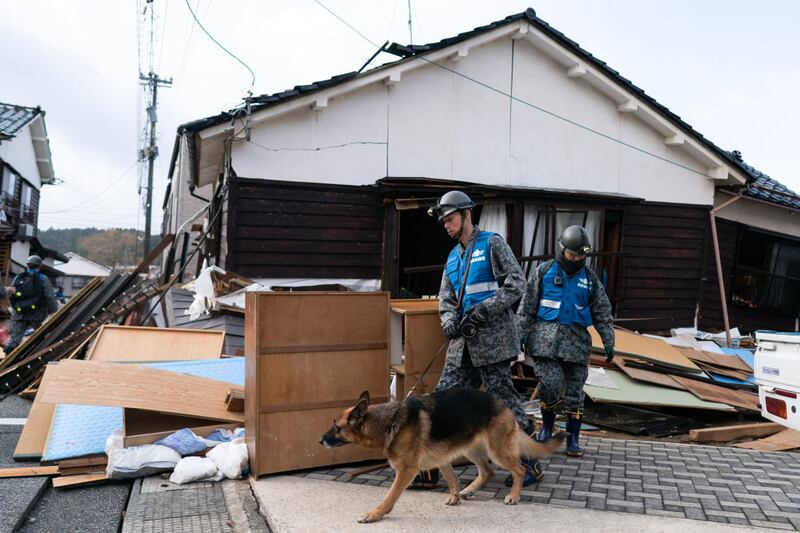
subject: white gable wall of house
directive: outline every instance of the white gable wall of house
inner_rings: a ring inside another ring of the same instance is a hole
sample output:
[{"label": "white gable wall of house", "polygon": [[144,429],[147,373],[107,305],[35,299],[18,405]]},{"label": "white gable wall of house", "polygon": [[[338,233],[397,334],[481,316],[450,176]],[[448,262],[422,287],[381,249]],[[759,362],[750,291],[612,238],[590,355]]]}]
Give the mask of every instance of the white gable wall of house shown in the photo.
[{"label": "white gable wall of house", "polygon": [[[506,93],[512,92],[512,45],[513,49],[513,95],[606,135],[609,139],[576,126],[429,63],[413,68],[420,60],[406,62],[384,71],[381,80],[344,93],[344,87],[364,80],[357,80],[312,95],[307,104],[287,113],[281,111],[298,105],[288,102],[255,114],[252,143],[234,142],[232,153],[233,168],[243,177],[344,184],[371,184],[383,176],[442,178],[497,185],[584,190],[641,197],[646,200],[701,205],[713,204],[715,180],[708,176],[716,165],[718,180],[728,179],[728,168],[712,154],[673,131],[667,123],[643,111],[644,105],[619,90],[610,89],[582,70],[565,68],[563,57],[557,60],[543,50],[541,41],[525,35],[512,44],[509,28],[501,28],[507,35],[472,48],[467,40],[435,60],[443,65]],[[623,145],[612,139],[646,150],[657,157]]]},{"label": "white gable wall of house", "polygon": [[0,145],[0,159],[2,159],[10,165],[26,180],[37,189],[41,189],[41,180],[39,170],[37,163],[37,156],[34,148],[32,130],[33,125],[42,120],[41,115],[19,130],[12,139],[3,141]]}]

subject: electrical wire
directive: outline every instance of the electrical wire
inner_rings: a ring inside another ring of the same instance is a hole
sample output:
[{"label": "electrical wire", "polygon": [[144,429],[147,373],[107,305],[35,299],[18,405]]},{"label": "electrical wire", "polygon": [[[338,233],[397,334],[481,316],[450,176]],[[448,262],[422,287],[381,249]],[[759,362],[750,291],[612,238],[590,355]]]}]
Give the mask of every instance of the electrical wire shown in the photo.
[{"label": "electrical wire", "polygon": [[[585,125],[515,96],[503,90],[478,80],[420,55],[409,56],[419,59],[478,85],[512,100],[591,133],[646,155],[702,176],[708,177],[706,172],[689,167],[681,163],[674,161],[601,132]],[[318,0],[313,0],[369,43],[378,46],[360,32],[328,8]]]},{"label": "electrical wire", "polygon": [[298,147],[273,148],[262,145],[251,140],[249,143],[267,151],[273,152],[290,151],[305,151],[314,152],[331,149],[341,148],[352,145],[387,145],[388,143],[384,141],[354,141],[335,145],[331,145],[319,147],[306,148]]},{"label": "electrical wire", "polygon": [[67,212],[82,206],[104,194],[105,193],[124,179],[127,175],[140,161],[137,160],[130,166],[116,179],[107,187],[97,194],[87,199],[82,202],[68,208],[50,211],[40,211],[40,214],[51,214]]},{"label": "electrical wire", "polygon": [[374,47],[378,49],[379,45],[368,38],[358,30],[330,9],[324,4],[318,0],[314,0],[314,2],[327,11],[333,16],[365,40],[370,43]]},{"label": "electrical wire", "polygon": [[211,40],[224,51],[248,70],[252,77],[250,88],[254,87],[256,78],[252,69],[245,63],[221,44],[209,33],[198,19],[188,0],[186,0],[186,4],[195,22],[200,28],[209,38]]}]

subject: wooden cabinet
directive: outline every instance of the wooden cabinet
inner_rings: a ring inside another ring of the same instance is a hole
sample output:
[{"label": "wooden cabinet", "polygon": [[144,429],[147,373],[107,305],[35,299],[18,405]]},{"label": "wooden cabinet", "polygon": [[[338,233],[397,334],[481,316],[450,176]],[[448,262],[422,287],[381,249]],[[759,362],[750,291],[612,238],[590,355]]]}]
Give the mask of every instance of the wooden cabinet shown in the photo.
[{"label": "wooden cabinet", "polygon": [[431,360],[441,350],[440,354],[416,389],[415,395],[433,392],[438,382],[446,356],[443,346],[447,341],[441,330],[438,308],[438,300],[402,299],[390,301],[390,355],[392,367],[397,376],[396,397],[401,400],[414,385]]},{"label": "wooden cabinet", "polygon": [[249,292],[246,297],[245,342],[246,370],[246,391],[245,404],[246,436],[252,474],[257,477],[264,474],[381,458],[381,452],[350,445],[330,450],[320,445],[319,439],[340,411],[354,404],[362,391],[369,390],[373,404],[388,401],[389,351],[389,293],[321,292]]}]

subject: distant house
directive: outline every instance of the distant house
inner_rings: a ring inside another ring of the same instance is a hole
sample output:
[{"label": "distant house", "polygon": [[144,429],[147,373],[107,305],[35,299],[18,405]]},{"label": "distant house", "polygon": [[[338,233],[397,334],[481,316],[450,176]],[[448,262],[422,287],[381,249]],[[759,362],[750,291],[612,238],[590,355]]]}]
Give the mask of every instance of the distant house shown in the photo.
[{"label": "distant house", "polygon": [[[202,260],[267,284],[339,282],[355,289],[382,289],[403,297],[436,294],[451,241],[426,211],[445,190],[464,189],[480,204],[476,211],[481,227],[502,234],[529,273],[537,262],[554,254],[558,235],[567,224],[585,224],[596,248],[591,263],[605,280],[618,324],[634,329],[658,331],[677,326],[723,327],[722,308],[729,308],[732,326],[794,329],[800,314],[800,264],[794,259],[800,249],[800,197],[745,163],[738,153],[722,149],[628,79],[528,10],[438,42],[405,46],[394,43],[385,50],[398,59],[370,70],[348,73],[252,99],[249,118],[241,108],[186,123],[178,129],[165,201],[164,232],[178,234],[164,264],[167,275],[184,265],[191,243],[202,242],[203,251],[186,270],[191,275]],[[198,204],[197,192],[210,203],[204,224],[190,218]],[[725,289],[722,298],[717,280],[717,250]]]},{"label": "distant house", "polygon": [[55,287],[62,286],[65,297],[70,297],[76,293],[88,283],[92,279],[96,277],[106,277],[111,273],[111,269],[94,262],[73,252],[68,252],[64,255],[69,259],[67,263],[56,263],[54,267],[61,272],[61,276],[56,279]]},{"label": "distant house", "polygon": [[68,258],[57,251],[46,248],[37,240],[41,186],[55,183],[55,177],[45,122],[45,112],[41,109],[10,104],[0,103],[0,273],[4,277],[23,270],[28,256],[34,254],[42,256],[45,261],[45,273],[53,279],[60,273],[52,268],[53,260],[67,262]]}]

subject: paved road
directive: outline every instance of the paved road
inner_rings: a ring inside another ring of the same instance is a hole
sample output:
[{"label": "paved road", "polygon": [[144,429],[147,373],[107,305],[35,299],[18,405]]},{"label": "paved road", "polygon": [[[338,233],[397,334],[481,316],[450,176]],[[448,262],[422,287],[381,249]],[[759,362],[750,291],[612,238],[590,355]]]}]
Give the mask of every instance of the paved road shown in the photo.
[{"label": "paved road", "polygon": [[[56,491],[52,489],[49,478],[29,478],[0,479],[0,533],[19,531],[30,533],[65,531],[95,532],[102,533],[118,530],[122,521],[122,514],[127,504],[131,483],[117,483]],[[13,453],[23,426],[0,424],[0,468],[32,466],[37,463],[14,463]],[[32,402],[11,395],[0,403],[0,419],[26,418]]]},{"label": "paved road", "polygon": [[[543,481],[523,490],[522,500],[542,504],[672,518],[677,518],[764,528],[800,530],[800,454],[777,452],[761,452],[731,448],[639,441],[590,438],[586,440],[586,454],[582,459],[570,458],[560,454],[544,460],[545,475]],[[333,468],[299,473],[294,475],[313,479],[381,486],[390,486],[392,473],[390,468],[359,477],[349,482],[346,470]],[[499,471],[484,490],[481,497],[502,499],[508,490],[503,483],[507,472]],[[473,466],[456,468],[463,486],[475,477],[476,471]],[[446,491],[443,480],[437,490]]]}]

